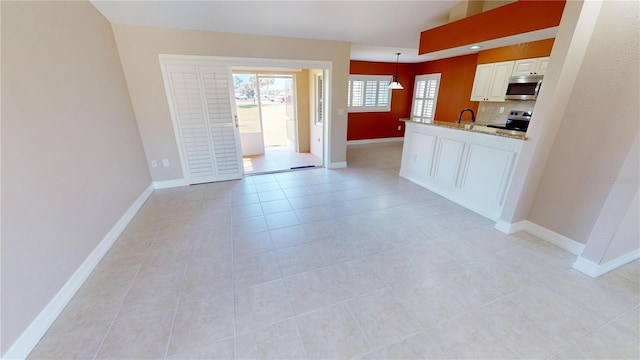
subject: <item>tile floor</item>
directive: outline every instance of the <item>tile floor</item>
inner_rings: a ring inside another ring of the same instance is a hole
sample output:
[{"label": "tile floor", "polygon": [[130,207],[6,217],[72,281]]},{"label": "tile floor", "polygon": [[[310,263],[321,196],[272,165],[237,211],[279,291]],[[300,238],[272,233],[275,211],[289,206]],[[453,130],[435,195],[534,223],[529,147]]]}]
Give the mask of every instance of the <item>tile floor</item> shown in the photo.
[{"label": "tile floor", "polygon": [[162,359],[292,359],[553,358],[639,358],[640,265],[637,261],[594,280],[571,269],[575,256],[525,233],[508,236],[493,230],[493,223],[399,177],[400,144],[352,146],[348,152],[348,169],[330,171],[322,169],[248,177],[241,181],[214,183],[155,192],[34,350],[29,358]]},{"label": "tile floor", "polygon": [[289,170],[293,167],[310,166],[310,165],[322,167],[322,160],[310,153],[298,153],[291,151],[285,147],[265,147],[265,155],[247,156],[243,156],[243,163],[245,174],[253,174]]}]

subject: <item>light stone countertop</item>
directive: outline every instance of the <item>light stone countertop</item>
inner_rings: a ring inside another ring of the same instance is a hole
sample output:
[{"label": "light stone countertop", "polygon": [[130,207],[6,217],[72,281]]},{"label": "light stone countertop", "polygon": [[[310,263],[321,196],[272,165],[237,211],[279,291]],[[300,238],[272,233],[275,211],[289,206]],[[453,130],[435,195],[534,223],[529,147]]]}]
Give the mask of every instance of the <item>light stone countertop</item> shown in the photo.
[{"label": "light stone countertop", "polygon": [[526,132],[511,130],[491,128],[483,125],[465,122],[459,124],[456,122],[450,122],[436,121],[432,123],[411,120],[410,118],[399,118],[400,121],[431,126],[435,126],[448,128],[458,130],[479,133],[490,135],[510,138],[522,140],[526,140]]}]

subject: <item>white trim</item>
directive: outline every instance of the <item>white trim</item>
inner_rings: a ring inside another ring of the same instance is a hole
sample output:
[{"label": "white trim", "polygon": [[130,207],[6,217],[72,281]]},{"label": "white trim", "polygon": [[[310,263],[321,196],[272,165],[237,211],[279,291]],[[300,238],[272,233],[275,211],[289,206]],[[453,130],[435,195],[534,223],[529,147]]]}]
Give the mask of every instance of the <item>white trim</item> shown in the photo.
[{"label": "white trim", "polygon": [[116,240],[146,201],[153,192],[153,186],[150,184],[115,224],[102,240],[46,306],[12,345],[2,357],[2,359],[25,359],[34,348],[59,315],[76,293]]},{"label": "white trim", "polygon": [[347,166],[347,162],[345,161],[341,161],[343,162],[333,162],[328,164],[327,168],[330,169],[346,168]]},{"label": "white trim", "polygon": [[189,184],[187,180],[185,179],[172,179],[174,180],[154,181],[152,185],[154,189],[158,189],[173,188],[177,187],[188,186]]},{"label": "white trim", "polygon": [[[330,61],[328,69],[323,69],[323,77],[324,105],[325,117],[322,126],[322,155],[323,153],[322,161],[324,166],[331,163],[332,157],[332,153],[331,149],[332,143],[332,138],[331,133],[333,126],[333,107],[332,103],[333,99],[333,91],[330,90],[333,85],[333,63]],[[343,117],[345,122],[347,122],[347,116],[346,111],[342,110],[343,115],[336,116],[341,122]],[[344,135],[346,139],[346,128]],[[340,112],[341,108],[336,110]],[[346,150],[345,155],[346,157]]]},{"label": "white trim", "polygon": [[573,268],[593,278],[595,278],[635,260],[640,259],[640,249],[636,249],[636,250],[603,264],[598,264],[580,256],[578,257],[573,265]]},{"label": "white trim", "polygon": [[347,146],[356,145],[370,144],[379,143],[400,142],[404,142],[404,137],[390,137],[388,138],[380,138],[370,139],[352,140],[348,140],[347,142]]},{"label": "white trim", "polygon": [[584,249],[585,245],[583,244],[551,230],[529,221],[525,220],[524,231],[536,236],[576,255],[580,255]]},{"label": "white trim", "polygon": [[495,224],[494,228],[506,234],[512,234],[521,231],[525,230],[526,221],[521,221],[514,223],[509,223],[500,219],[498,219]]}]

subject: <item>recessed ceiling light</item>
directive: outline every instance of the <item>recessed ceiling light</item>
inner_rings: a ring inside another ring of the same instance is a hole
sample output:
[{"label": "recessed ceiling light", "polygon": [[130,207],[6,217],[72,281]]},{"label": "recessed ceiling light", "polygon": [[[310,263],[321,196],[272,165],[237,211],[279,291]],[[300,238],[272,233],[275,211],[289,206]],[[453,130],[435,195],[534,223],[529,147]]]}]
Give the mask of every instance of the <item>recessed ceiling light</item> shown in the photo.
[{"label": "recessed ceiling light", "polygon": [[480,49],[482,47],[478,45],[474,45],[470,47],[469,48],[469,49],[474,50]]}]

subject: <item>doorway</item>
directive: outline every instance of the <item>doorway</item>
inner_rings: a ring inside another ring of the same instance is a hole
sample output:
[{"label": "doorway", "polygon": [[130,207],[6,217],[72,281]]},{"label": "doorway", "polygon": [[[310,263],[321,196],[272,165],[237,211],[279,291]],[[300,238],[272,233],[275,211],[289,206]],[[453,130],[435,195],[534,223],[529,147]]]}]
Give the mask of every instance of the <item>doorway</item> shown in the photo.
[{"label": "doorway", "polygon": [[308,72],[304,70],[276,73],[255,70],[233,70],[233,82],[237,116],[240,134],[244,172],[250,174],[284,171],[294,169],[322,166],[322,159],[312,154],[303,140],[310,137],[308,126],[298,126],[301,121],[309,117],[308,107],[311,100],[308,95]]}]

